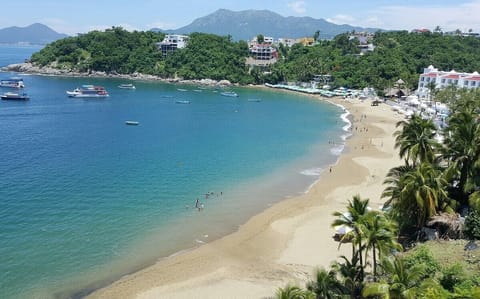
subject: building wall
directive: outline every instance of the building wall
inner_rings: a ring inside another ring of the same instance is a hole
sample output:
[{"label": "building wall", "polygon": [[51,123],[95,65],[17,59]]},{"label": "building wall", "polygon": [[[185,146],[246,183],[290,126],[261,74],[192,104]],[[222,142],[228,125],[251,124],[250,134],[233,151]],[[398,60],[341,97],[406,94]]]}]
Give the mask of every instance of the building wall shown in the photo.
[{"label": "building wall", "polygon": [[454,85],[460,88],[476,88],[480,87],[480,76],[478,72],[470,73],[457,72],[454,70],[448,71],[439,71],[436,67],[435,69],[432,65],[424,69],[424,73],[419,76],[418,88],[417,92],[420,96],[424,96],[430,92],[428,87],[431,82],[435,83],[435,88],[440,89],[446,88],[448,86]]}]

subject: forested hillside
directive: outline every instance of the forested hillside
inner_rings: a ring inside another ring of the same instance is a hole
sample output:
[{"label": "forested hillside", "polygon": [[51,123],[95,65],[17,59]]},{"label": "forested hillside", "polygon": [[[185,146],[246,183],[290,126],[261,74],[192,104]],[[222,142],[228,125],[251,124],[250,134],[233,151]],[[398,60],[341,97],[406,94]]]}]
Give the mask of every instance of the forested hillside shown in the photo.
[{"label": "forested hillside", "polygon": [[344,86],[360,88],[370,85],[380,90],[390,86],[401,77],[412,88],[416,88],[419,73],[422,73],[424,68],[432,64],[439,69],[448,71],[453,69],[464,72],[480,71],[480,39],[473,37],[451,36],[444,36],[438,33],[428,34],[419,34],[402,31],[400,32],[391,32],[377,33],[374,39],[375,51],[361,56],[355,45],[355,41],[350,41],[347,34],[340,35],[331,41],[322,41],[319,45],[312,47],[294,46],[287,52],[286,59],[275,65],[271,77],[265,79],[269,81],[309,81],[316,74],[324,74],[329,73],[334,77],[334,86]]},{"label": "forested hillside", "polygon": [[379,90],[389,87],[401,77],[411,89],[416,88],[419,73],[430,64],[442,70],[452,70],[467,72],[480,71],[480,39],[475,37],[447,36],[437,33],[418,34],[405,32],[378,32],[373,41],[376,47],[374,52],[359,55],[358,41],[349,39],[349,34],[342,34],[329,41],[322,41],[315,45],[308,47],[298,44],[290,48],[279,45],[280,60],[267,71],[258,69],[248,70],[244,63],[249,51],[246,42],[233,42],[231,37],[200,33],[191,33],[188,46],[166,57],[162,56],[155,44],[163,39],[164,34],[151,32],[128,32],[120,28],[112,28],[104,32],[94,31],[81,36],[68,38],[54,42],[32,56],[32,63],[84,72],[93,71],[127,74],[138,72],[171,78],[176,77],[187,79],[225,79],[242,84],[253,83],[296,81],[310,82],[315,74],[331,74],[333,78],[332,86],[345,86],[353,88],[372,86]]}]

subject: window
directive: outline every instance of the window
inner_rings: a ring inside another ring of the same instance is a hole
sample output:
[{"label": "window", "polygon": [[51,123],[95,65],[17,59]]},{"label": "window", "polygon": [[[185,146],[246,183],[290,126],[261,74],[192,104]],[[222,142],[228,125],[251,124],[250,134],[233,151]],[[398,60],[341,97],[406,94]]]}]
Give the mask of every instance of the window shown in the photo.
[{"label": "window", "polygon": [[427,82],[431,81],[430,80],[430,77],[427,77]]},{"label": "window", "polygon": [[455,80],[454,83],[455,84],[457,85],[458,84],[458,80]]},{"label": "window", "polygon": [[449,84],[453,81],[451,79],[448,79],[447,83]]},{"label": "window", "polygon": [[472,86],[476,86],[476,81],[472,81]]},{"label": "window", "polygon": [[441,79],[441,83],[445,83],[445,79]]},{"label": "window", "polygon": [[466,86],[468,86],[468,82],[469,83],[466,79],[464,82],[465,87]]},{"label": "window", "polygon": [[422,83],[420,83],[420,87],[424,87],[424,84]]},{"label": "window", "polygon": [[423,82],[425,78],[426,77],[421,77],[421,81]]}]

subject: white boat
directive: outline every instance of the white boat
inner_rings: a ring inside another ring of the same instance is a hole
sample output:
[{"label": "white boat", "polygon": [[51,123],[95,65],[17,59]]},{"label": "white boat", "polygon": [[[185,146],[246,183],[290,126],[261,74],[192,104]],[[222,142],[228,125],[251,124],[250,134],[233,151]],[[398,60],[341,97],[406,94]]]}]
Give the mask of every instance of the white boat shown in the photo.
[{"label": "white boat", "polygon": [[261,99],[258,99],[252,98],[247,100],[249,102],[261,102]]},{"label": "white boat", "polygon": [[69,97],[80,98],[104,98],[109,96],[108,92],[106,91],[104,87],[100,86],[86,85],[82,85],[82,87],[81,88],[77,88],[72,91],[68,91],[66,92]]},{"label": "white boat", "polygon": [[136,87],[132,84],[121,84],[117,87],[119,88],[124,89],[136,89]]},{"label": "white boat", "polygon": [[24,83],[22,78],[17,77],[13,77],[8,79],[0,80],[0,87],[15,88],[24,88]]},{"label": "white boat", "polygon": [[139,125],[139,122],[138,121],[134,121],[129,120],[125,121],[125,124],[128,125]]},{"label": "white boat", "polygon": [[177,100],[176,103],[179,104],[190,104],[190,101],[186,100]]},{"label": "white boat", "polygon": [[30,98],[26,93],[22,93],[22,94],[10,92],[5,92],[1,97],[2,100],[29,100]]},{"label": "white boat", "polygon": [[222,97],[223,96],[232,97],[238,97],[238,94],[232,91],[228,91],[224,92],[221,92]]},{"label": "white boat", "polygon": [[180,88],[177,88],[177,91],[185,92],[189,90],[186,89]]}]

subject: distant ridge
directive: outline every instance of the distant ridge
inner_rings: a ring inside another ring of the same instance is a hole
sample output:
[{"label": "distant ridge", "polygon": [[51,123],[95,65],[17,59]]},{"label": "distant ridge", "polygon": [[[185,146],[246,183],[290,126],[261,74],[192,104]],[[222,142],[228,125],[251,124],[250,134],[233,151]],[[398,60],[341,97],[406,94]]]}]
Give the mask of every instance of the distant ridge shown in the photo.
[{"label": "distant ridge", "polygon": [[231,35],[234,40],[249,40],[259,34],[276,38],[296,38],[309,36],[313,36],[316,31],[319,30],[321,39],[329,39],[339,34],[351,31],[365,31],[374,32],[382,29],[372,28],[365,28],[346,25],[338,25],[327,21],[323,19],[316,19],[309,17],[284,17],[274,12],[267,10],[248,10],[236,12],[224,9],[219,9],[213,13],[195,20],[189,25],[173,30],[164,30],[157,28],[151,29],[154,31],[161,31],[167,33],[171,33],[188,34],[194,32],[210,33],[224,36]]},{"label": "distant ridge", "polygon": [[16,27],[16,26],[0,29],[0,43],[17,44],[19,43],[36,44],[44,45],[54,41],[60,39],[67,37],[69,35],[58,33],[47,26],[39,23],[35,23],[26,27]]}]

